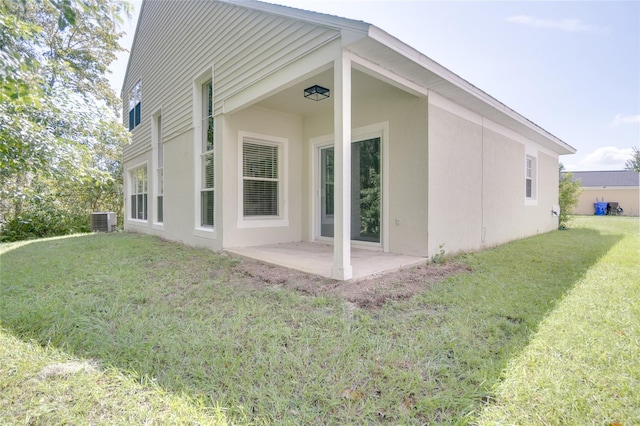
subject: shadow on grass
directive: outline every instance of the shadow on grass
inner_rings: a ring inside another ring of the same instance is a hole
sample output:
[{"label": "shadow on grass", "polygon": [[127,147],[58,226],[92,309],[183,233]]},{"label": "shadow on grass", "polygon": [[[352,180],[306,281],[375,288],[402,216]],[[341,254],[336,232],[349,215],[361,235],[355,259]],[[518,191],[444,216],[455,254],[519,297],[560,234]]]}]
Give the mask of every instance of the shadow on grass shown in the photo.
[{"label": "shadow on grass", "polygon": [[0,311],[1,324],[23,340],[34,339],[44,345],[51,344],[79,357],[90,358],[153,379],[170,392],[184,392],[206,404],[230,407],[229,417],[243,423],[243,416],[272,423],[465,423],[468,415],[483,405],[509,359],[522,351],[541,320],[605,253],[623,237],[585,229],[574,229],[534,237],[459,258],[473,269],[474,273],[457,275],[414,298],[390,303],[376,311],[355,309],[339,299],[305,296],[278,287],[253,287],[248,278],[235,273],[230,258],[145,236],[125,234],[99,235],[31,243],[3,254]]},{"label": "shadow on grass", "polygon": [[36,342],[24,342],[9,334],[0,325],[0,423],[4,425],[14,424],[49,425],[89,424],[96,425],[182,424],[227,425],[224,410],[213,407],[199,407],[186,397],[167,392],[155,383],[107,366],[97,366],[94,362],[78,359],[49,346],[44,348]]}]

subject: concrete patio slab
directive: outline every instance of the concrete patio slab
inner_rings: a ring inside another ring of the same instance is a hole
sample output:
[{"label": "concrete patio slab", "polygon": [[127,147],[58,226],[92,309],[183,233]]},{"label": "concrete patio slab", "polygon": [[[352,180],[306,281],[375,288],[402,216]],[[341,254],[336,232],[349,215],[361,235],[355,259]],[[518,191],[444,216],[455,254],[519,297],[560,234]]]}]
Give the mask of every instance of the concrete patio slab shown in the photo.
[{"label": "concrete patio slab", "polygon": [[[289,243],[225,249],[229,254],[238,256],[321,276],[331,278],[333,262],[333,246],[321,243],[296,242]],[[353,280],[358,280],[395,271],[426,262],[427,258],[402,255],[351,247],[351,259],[353,271]]]}]

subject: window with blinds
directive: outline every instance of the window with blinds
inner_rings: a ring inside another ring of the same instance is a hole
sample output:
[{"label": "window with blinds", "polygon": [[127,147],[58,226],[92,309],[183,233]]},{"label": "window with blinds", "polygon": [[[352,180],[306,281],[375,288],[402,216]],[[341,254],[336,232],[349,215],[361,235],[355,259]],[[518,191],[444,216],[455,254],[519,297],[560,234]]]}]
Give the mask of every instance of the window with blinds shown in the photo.
[{"label": "window with blinds", "polygon": [[242,153],[243,183],[243,213],[245,217],[279,216],[279,193],[280,183],[279,160],[280,154],[278,145],[254,141],[244,141]]},{"label": "window with blinds", "polygon": [[215,175],[214,134],[213,99],[213,88],[212,81],[209,81],[202,86],[202,142],[201,165],[201,193],[200,197],[201,215],[201,226],[210,227],[214,227],[214,204],[215,184],[214,173]]},{"label": "window with blinds", "polygon": [[214,226],[214,153],[208,153],[202,156],[202,172],[203,170],[202,178],[201,203],[201,226]]}]

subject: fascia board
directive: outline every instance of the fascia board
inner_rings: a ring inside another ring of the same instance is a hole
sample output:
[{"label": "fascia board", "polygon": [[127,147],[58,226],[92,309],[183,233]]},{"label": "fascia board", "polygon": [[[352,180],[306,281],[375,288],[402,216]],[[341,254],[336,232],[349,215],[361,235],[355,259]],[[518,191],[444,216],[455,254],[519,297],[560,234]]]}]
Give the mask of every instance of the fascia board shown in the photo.
[{"label": "fascia board", "polygon": [[303,21],[314,24],[324,26],[328,26],[334,29],[354,31],[362,33],[366,35],[371,25],[365,22],[301,9],[269,3],[253,0],[219,0],[220,2],[268,13]]}]

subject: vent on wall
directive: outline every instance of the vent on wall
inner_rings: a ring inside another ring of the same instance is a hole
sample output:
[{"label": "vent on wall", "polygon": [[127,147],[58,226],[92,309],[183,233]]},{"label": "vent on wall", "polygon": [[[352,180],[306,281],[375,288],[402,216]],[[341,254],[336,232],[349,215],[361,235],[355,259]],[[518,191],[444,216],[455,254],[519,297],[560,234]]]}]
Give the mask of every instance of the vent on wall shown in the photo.
[{"label": "vent on wall", "polygon": [[94,212],[91,216],[91,232],[112,232],[116,230],[117,224],[117,216],[115,212]]}]

